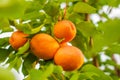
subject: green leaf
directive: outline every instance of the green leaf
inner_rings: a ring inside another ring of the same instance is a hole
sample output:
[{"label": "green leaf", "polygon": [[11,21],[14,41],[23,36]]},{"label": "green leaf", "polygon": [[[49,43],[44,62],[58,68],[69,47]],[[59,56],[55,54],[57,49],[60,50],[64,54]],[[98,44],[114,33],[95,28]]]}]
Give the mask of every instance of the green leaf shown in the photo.
[{"label": "green leaf", "polygon": [[[92,44],[93,42],[92,46],[92,48],[89,44],[88,47],[85,53],[84,53],[87,58],[91,58],[92,57],[99,54],[100,50],[101,52],[104,46],[105,48],[106,44],[105,42],[104,44],[104,40],[102,36],[102,33],[98,31],[95,36],[92,37]],[[90,41],[90,39],[87,40]]]},{"label": "green leaf", "polygon": [[94,79],[97,80],[95,79],[100,80],[112,80],[112,78],[111,77],[107,75],[99,69],[94,66],[90,64],[88,64],[84,66],[83,67],[81,70],[81,72],[84,72],[82,73],[87,72],[92,72],[98,75],[99,76],[93,76]]},{"label": "green leaf", "polygon": [[57,73],[59,74],[62,73],[63,70],[61,66],[58,66],[54,65],[54,71],[52,72]]},{"label": "green leaf", "polygon": [[62,74],[63,70],[61,66],[54,65],[54,69],[52,74],[48,77],[48,80],[53,80],[53,77],[55,80],[55,78],[60,80],[65,79],[64,75]]},{"label": "green leaf", "polygon": [[[22,17],[22,20],[25,20],[23,21],[27,20],[31,20],[31,22],[36,21],[36,19],[37,19],[41,20],[36,22],[41,22],[42,23],[46,17],[45,12],[42,12],[34,10],[34,11],[29,12],[25,13]],[[34,16],[33,17],[33,15],[34,15]]]},{"label": "green leaf", "polygon": [[10,53],[10,51],[9,50],[0,48],[0,62],[2,62],[6,60]]},{"label": "green leaf", "polygon": [[78,80],[80,74],[78,73],[74,73],[72,77],[71,76],[70,80]]},{"label": "green leaf", "polygon": [[9,63],[15,59],[16,55],[14,55],[14,51],[10,53],[8,57],[8,59],[6,63]]},{"label": "green leaf", "polygon": [[3,32],[9,32],[14,30],[11,28],[10,27],[9,20],[5,18],[0,18],[0,30]]},{"label": "green leaf", "polygon": [[25,8],[26,4],[25,6],[26,3],[25,0],[8,0],[10,1],[6,1],[6,5],[0,6],[0,17],[11,18],[17,18],[23,15]]},{"label": "green leaf", "polygon": [[7,37],[3,38],[0,38],[0,47],[7,47],[5,46],[9,45],[9,38]]},{"label": "green leaf", "polygon": [[38,70],[32,69],[30,72],[30,79],[33,80],[44,80],[48,78],[46,77],[49,77],[52,73],[54,68],[53,64],[50,64],[44,71],[40,70]]},{"label": "green leaf", "polygon": [[11,71],[7,69],[1,68],[0,69],[0,80],[15,80],[15,77]]},{"label": "green leaf", "polygon": [[120,34],[119,36],[120,32],[120,27],[119,26],[120,20],[116,19],[114,20],[109,20],[104,23],[101,23],[99,26],[100,30],[101,28],[103,38],[104,40],[104,44],[110,45],[116,42],[119,42],[120,40]]},{"label": "green leaf", "polygon": [[112,60],[105,60],[107,61],[103,62],[103,64],[107,64],[111,65],[116,66],[116,63]]},{"label": "green leaf", "polygon": [[49,3],[44,6],[44,10],[49,16],[53,17],[59,14],[59,4],[55,2],[51,1],[52,2],[47,2]]},{"label": "green leaf", "polygon": [[[82,15],[78,14],[79,13],[71,13],[68,17],[69,20],[76,24],[77,24],[84,21],[83,19],[84,19]],[[73,10],[71,11],[73,12]]]},{"label": "green leaf", "polygon": [[113,55],[113,53],[117,53],[120,54],[120,44],[112,44],[114,45],[110,45],[107,50],[108,51],[110,51]]},{"label": "green leaf", "polygon": [[19,58],[14,66],[14,67],[18,72],[22,64],[22,60],[23,59]]},{"label": "green leaf", "polygon": [[112,80],[120,80],[120,78],[118,76],[111,74],[113,75],[109,75],[114,79]]},{"label": "green leaf", "polygon": [[[7,64],[9,62],[10,65],[9,65],[9,67],[7,68],[12,69],[12,68],[15,68],[17,71],[19,71],[20,67],[22,65],[22,59],[15,56],[12,56],[12,58],[9,61],[7,61]],[[14,58],[13,58],[14,57]]]},{"label": "green leaf", "polygon": [[11,69],[15,66],[19,58],[15,56],[15,58],[11,60],[10,64],[8,68]]},{"label": "green leaf", "polygon": [[43,75],[43,72],[39,70],[33,69],[30,71],[30,80],[38,80],[42,79],[45,80],[47,78],[43,77],[41,79],[41,75]]},{"label": "green leaf", "polygon": [[68,79],[72,78],[72,75],[73,77],[75,73],[75,76],[78,72],[78,74],[80,73],[76,70],[74,71],[66,71],[64,72],[64,76]]},{"label": "green leaf", "polygon": [[16,54],[16,55],[20,55],[25,53],[29,48],[30,45],[29,40],[23,45],[23,46],[19,48],[17,53]]},{"label": "green leaf", "polygon": [[28,75],[30,71],[33,67],[33,63],[37,60],[36,55],[35,57],[32,53],[28,53],[30,54],[26,57],[24,59],[22,70],[22,71],[24,75]]},{"label": "green leaf", "polygon": [[78,47],[79,48],[84,52],[87,50],[88,42],[86,37],[79,31],[77,31],[76,37],[71,41],[72,45]]},{"label": "green leaf", "polygon": [[99,75],[93,72],[83,72],[85,73],[80,73],[79,78],[79,79],[84,80],[96,80],[93,78],[94,76],[99,77]]},{"label": "green leaf", "polygon": [[30,34],[32,29],[32,27],[27,23],[23,24],[17,24],[15,27],[19,30],[23,31],[25,33]]},{"label": "green leaf", "polygon": [[[119,0],[105,0],[104,2],[110,6],[115,7],[117,7],[119,4],[120,3]],[[104,0],[99,0],[102,1]]]},{"label": "green leaf", "polygon": [[32,29],[31,35],[32,34],[33,34],[37,33],[41,30],[44,25],[44,24],[40,25],[39,27]]},{"label": "green leaf", "polygon": [[[95,34],[91,37],[93,45],[92,43],[92,47],[88,48],[87,53],[86,51],[87,54],[86,55],[92,54],[91,57],[94,55],[94,56],[100,52],[103,48],[103,47],[107,46],[107,45],[103,37],[103,34],[101,30],[97,27],[94,33],[97,33]],[[90,39],[89,40],[90,42]],[[89,57],[90,57],[90,56],[89,55]]]},{"label": "green leaf", "polygon": [[83,13],[95,13],[96,11],[96,9],[88,4],[83,2],[79,2],[74,5],[74,10],[73,8],[74,12]]},{"label": "green leaf", "polygon": [[[23,20],[27,20],[36,19],[40,17],[40,13],[38,11],[35,11],[31,12],[24,14],[22,18]],[[34,15],[34,16],[33,17],[33,15]]]},{"label": "green leaf", "polygon": [[25,14],[33,12],[39,12],[39,9],[40,11],[43,7],[43,4],[40,3],[44,0],[40,1],[41,0],[34,0],[32,1],[27,1],[26,6],[27,6],[25,12]]},{"label": "green leaf", "polygon": [[91,37],[96,34],[97,31],[95,25],[90,22],[82,22],[76,25],[78,30],[81,32],[82,32],[83,35],[87,37],[90,37],[91,35]]}]

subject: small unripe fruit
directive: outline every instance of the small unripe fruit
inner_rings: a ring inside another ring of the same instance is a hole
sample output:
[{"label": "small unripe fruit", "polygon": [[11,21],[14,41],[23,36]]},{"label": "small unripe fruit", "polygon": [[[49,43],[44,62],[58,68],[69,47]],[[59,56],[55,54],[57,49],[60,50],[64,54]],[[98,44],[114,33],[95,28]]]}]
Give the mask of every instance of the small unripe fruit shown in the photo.
[{"label": "small unripe fruit", "polygon": [[65,46],[67,45],[63,46],[60,48],[59,49],[56,53],[54,57],[54,60],[55,64],[62,66],[62,68],[66,71],[71,71],[79,69],[83,64],[84,62],[84,57],[82,52],[80,52],[82,51],[77,48],[73,46]]},{"label": "small unripe fruit", "polygon": [[46,60],[52,59],[54,56],[59,47],[59,45],[57,41],[52,37],[50,35],[43,33],[42,33],[35,35],[31,40],[30,45],[31,43],[31,49],[34,55],[35,55],[39,58]]},{"label": "small unripe fruit", "polygon": [[75,38],[76,32],[76,27],[75,26],[71,21],[67,20],[63,20],[58,22],[54,25],[54,34],[56,38],[63,39],[62,43],[71,41],[72,39],[73,41],[74,36]]},{"label": "small unripe fruit", "polygon": [[21,31],[16,31],[15,33],[14,31],[9,39],[9,42],[12,47],[16,50],[21,47],[26,43],[28,39],[26,37],[29,35],[27,34],[26,34]]}]

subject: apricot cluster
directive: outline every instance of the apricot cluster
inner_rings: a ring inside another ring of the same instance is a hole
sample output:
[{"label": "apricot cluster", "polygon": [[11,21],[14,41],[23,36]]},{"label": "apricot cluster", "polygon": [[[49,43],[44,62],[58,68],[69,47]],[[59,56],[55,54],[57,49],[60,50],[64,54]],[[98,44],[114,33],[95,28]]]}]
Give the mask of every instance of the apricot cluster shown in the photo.
[{"label": "apricot cluster", "polygon": [[82,51],[76,47],[67,45],[67,42],[72,41],[76,35],[76,28],[75,26],[71,21],[67,20],[62,20],[64,21],[60,21],[55,24],[54,29],[54,34],[56,38],[62,39],[62,41],[60,43],[60,47],[57,51],[54,57],[54,60],[55,64],[62,66],[65,71],[70,71],[78,69],[83,65],[84,61],[84,57]]},{"label": "apricot cluster", "polygon": [[[41,33],[37,34],[34,36],[32,38],[30,42],[30,46],[31,50],[35,56],[36,56],[41,59],[48,60],[53,59],[55,64],[58,65],[59,65],[66,71],[70,71],[78,69],[83,65],[84,61],[84,57],[82,51],[76,47],[67,45],[68,42],[73,40],[76,35],[76,28],[75,26],[71,21],[67,20],[63,20],[58,22],[54,25],[53,33],[54,31],[54,35],[57,39],[61,39],[63,41],[60,41],[60,42],[56,40],[56,39],[49,35],[45,33]],[[13,33],[9,40],[10,43],[13,48],[17,50],[17,49],[25,44],[28,39],[27,38],[28,35],[20,31],[17,31]]]}]

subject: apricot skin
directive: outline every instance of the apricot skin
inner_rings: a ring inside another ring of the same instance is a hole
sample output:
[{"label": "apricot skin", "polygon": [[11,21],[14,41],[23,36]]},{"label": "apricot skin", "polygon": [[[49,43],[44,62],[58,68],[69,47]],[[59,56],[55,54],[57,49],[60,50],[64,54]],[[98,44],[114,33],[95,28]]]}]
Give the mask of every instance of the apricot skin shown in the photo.
[{"label": "apricot skin", "polygon": [[43,33],[42,33],[35,35],[31,40],[30,45],[31,43],[31,49],[34,55],[35,55],[39,58],[46,60],[52,59],[54,56],[59,47],[59,45],[57,41],[52,37],[50,35]]},{"label": "apricot skin", "polygon": [[73,46],[62,46],[56,53],[54,57],[54,61],[56,65],[58,65],[62,66],[63,70],[67,71],[71,71],[79,69],[83,64],[84,62],[84,57],[81,51],[82,50],[80,50],[77,48]]},{"label": "apricot skin", "polygon": [[18,50],[18,48],[22,47],[27,41],[29,39],[25,38],[29,35],[27,34],[26,34],[21,31],[15,31],[15,33],[14,31],[9,39],[9,42],[12,47],[16,50]]},{"label": "apricot skin", "polygon": [[63,20],[58,22],[54,25],[54,30],[53,30],[55,37],[59,39],[63,39],[62,43],[71,41],[71,39],[72,41],[76,34],[76,27],[75,26],[71,21],[67,20]]}]

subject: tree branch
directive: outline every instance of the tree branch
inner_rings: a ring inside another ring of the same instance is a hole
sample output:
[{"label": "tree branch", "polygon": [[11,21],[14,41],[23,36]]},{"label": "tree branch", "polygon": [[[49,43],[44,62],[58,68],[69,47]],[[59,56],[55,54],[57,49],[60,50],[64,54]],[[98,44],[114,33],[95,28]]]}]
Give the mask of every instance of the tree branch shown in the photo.
[{"label": "tree branch", "polygon": [[[115,67],[115,71],[117,76],[120,77],[120,70],[116,65]],[[112,56],[112,59],[116,64],[117,62],[115,58],[114,53]]]},{"label": "tree branch", "polygon": [[88,0],[83,0],[83,2],[88,2]]},{"label": "tree branch", "polygon": [[[99,63],[97,57],[95,55],[93,58],[93,65],[97,67],[99,67]],[[88,21],[89,23],[90,19],[90,15],[87,13],[85,13],[85,21]],[[93,38],[90,36],[89,44],[92,49],[93,46]],[[87,3],[89,1],[87,0],[83,0],[83,2]]]},{"label": "tree branch", "polygon": [[98,60],[96,56],[94,56],[93,59],[93,65],[97,67],[99,67],[99,63]]},{"label": "tree branch", "polygon": [[66,0],[66,4],[64,9],[63,18],[61,19],[64,19],[66,15],[67,11],[68,4],[67,0]]},{"label": "tree branch", "polygon": [[90,15],[86,13],[85,16],[85,21],[90,21]]}]

